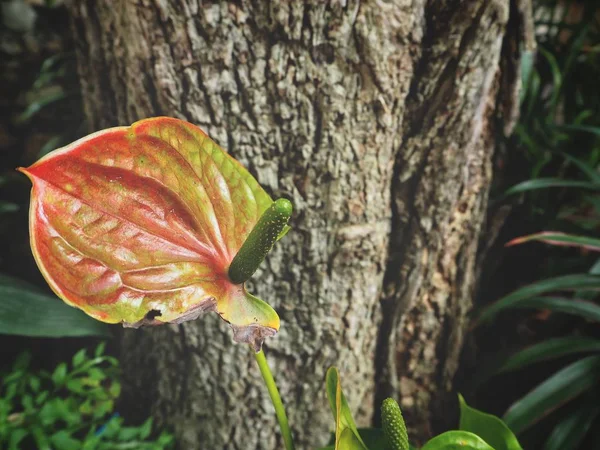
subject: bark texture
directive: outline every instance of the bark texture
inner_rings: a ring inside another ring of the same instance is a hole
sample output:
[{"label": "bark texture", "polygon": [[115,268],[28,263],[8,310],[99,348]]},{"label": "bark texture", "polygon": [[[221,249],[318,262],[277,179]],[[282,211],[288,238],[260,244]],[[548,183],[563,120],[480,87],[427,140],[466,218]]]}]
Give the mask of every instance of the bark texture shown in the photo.
[{"label": "bark texture", "polygon": [[[451,390],[474,286],[474,264],[490,183],[503,40],[511,8],[508,0],[259,1],[201,2],[193,0],[77,0],[70,3],[87,117],[93,130],[159,115],[175,116],[197,124],[250,169],[272,197],[288,197],[296,206],[291,231],[275,248],[249,289],[273,305],[283,319],[280,334],[267,342],[266,353],[274,369],[300,449],[324,444],[333,425],[323,388],[325,371],[331,364],[339,367],[345,392],[360,423],[367,424],[376,415],[375,402],[390,394],[401,400],[413,438],[421,439],[431,432],[437,406]],[[248,347],[233,345],[229,328],[216,317],[208,316],[194,322],[148,330],[123,332],[122,345],[129,407],[152,413],[160,423],[173,427],[183,449],[282,449],[273,412]]]}]

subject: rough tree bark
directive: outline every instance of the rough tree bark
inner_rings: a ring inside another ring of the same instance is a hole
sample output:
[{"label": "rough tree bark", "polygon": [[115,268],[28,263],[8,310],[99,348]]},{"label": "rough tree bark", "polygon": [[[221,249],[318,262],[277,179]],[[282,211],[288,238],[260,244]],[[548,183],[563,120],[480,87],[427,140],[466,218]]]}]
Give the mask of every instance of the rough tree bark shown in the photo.
[{"label": "rough tree bark", "polygon": [[[279,243],[254,280],[253,291],[273,305],[282,317],[281,332],[267,342],[266,351],[275,371],[301,449],[323,444],[333,424],[323,390],[324,373],[331,364],[340,367],[344,388],[360,423],[369,423],[376,414],[375,403],[388,394],[400,399],[414,438],[425,438],[436,423],[436,411],[450,392],[459,357],[474,284],[474,263],[485,214],[498,114],[508,123],[514,107],[498,101],[501,91],[515,93],[514,63],[501,64],[503,48],[513,60],[518,51],[505,43],[510,16],[517,30],[524,2],[500,0],[259,1],[201,2],[194,0],[78,0],[70,3],[87,118],[93,130],[157,115],[179,116],[200,126],[245,165],[274,197],[289,197],[294,203],[293,231]],[[212,316],[178,326],[122,333],[122,347],[129,404],[174,429],[182,449],[281,449],[271,406],[248,348],[233,344],[228,327]]]}]

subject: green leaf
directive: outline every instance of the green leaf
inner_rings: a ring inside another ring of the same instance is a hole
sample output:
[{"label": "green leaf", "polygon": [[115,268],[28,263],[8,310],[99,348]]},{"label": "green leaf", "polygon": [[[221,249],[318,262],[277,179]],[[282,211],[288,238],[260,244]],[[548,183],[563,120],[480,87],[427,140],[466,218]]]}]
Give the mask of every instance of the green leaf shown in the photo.
[{"label": "green leaf", "polygon": [[0,199],[0,214],[14,212],[19,210],[19,206],[16,204],[8,202],[2,201]]},{"label": "green leaf", "polygon": [[12,430],[10,434],[9,443],[9,450],[18,450],[22,447],[18,444],[28,435],[28,431],[24,429],[20,428],[21,429]]},{"label": "green leaf", "polygon": [[600,239],[591,238],[587,236],[573,235],[560,232],[550,231],[547,231],[520,237],[509,241],[505,246],[511,246],[533,241],[540,241],[551,245],[566,246],[584,248],[588,250],[600,252]]},{"label": "green leaf", "polygon": [[467,405],[461,394],[458,395],[460,406],[460,430],[471,432],[480,437],[496,450],[523,450],[513,433],[500,418],[490,414],[484,413]]},{"label": "green leaf", "polygon": [[542,361],[577,353],[587,352],[600,351],[600,340],[592,338],[582,337],[566,337],[562,338],[556,338],[541,342],[526,348],[509,357],[500,368],[498,372],[505,372],[517,370]]},{"label": "green leaf", "polygon": [[101,342],[97,347],[94,354],[95,358],[99,358],[104,352],[106,344],[106,342]]},{"label": "green leaf", "polygon": [[149,418],[140,426],[139,431],[139,435],[140,439],[147,439],[150,435],[152,429],[152,425],[153,421],[152,418]]},{"label": "green leaf", "polygon": [[5,334],[40,337],[105,336],[109,336],[108,327],[88,317],[82,312],[63,303],[56,298],[40,293],[38,289],[30,286],[20,280],[0,274],[0,324],[0,334]]},{"label": "green leaf", "polygon": [[50,441],[54,446],[56,448],[62,450],[80,450],[82,442],[72,437],[69,432],[64,430],[60,430],[54,434],[50,437]]},{"label": "green leaf", "polygon": [[53,373],[51,377],[52,380],[55,385],[55,386],[59,387],[63,385],[65,383],[66,379],[67,371],[67,367],[65,363],[60,363],[56,368]]},{"label": "green leaf", "polygon": [[342,432],[339,439],[337,446],[337,450],[364,450],[365,448],[361,441],[354,433],[350,428],[345,428]]},{"label": "green leaf", "polygon": [[567,153],[563,153],[563,155],[567,160],[571,162],[575,165],[588,177],[590,181],[600,184],[600,173],[596,169],[596,168],[589,164]]},{"label": "green leaf", "polygon": [[562,125],[561,127],[564,129],[570,130],[581,131],[591,133],[600,136],[600,127],[593,126],[579,125]]},{"label": "green leaf", "polygon": [[539,49],[540,54],[546,59],[550,67],[552,75],[553,81],[552,80],[553,87],[551,91],[551,95],[550,104],[551,112],[557,106],[562,83],[562,75],[557,61],[554,55],[550,52],[540,46]]},{"label": "green leaf", "polygon": [[360,435],[367,448],[371,450],[387,450],[389,447],[384,433],[382,429],[376,428],[358,428],[359,435]]},{"label": "green leaf", "polygon": [[512,195],[518,193],[527,192],[533,190],[557,187],[571,187],[592,190],[600,190],[600,184],[590,182],[573,180],[567,180],[560,178],[537,178],[539,179],[528,180],[520,183],[512,187],[505,192],[505,196]]},{"label": "green leaf", "polygon": [[522,432],[541,419],[553,410],[596,385],[600,382],[600,356],[590,356],[575,362],[555,373],[511,406],[504,416],[504,420],[509,427],[517,433]]},{"label": "green leaf", "polygon": [[492,304],[481,312],[475,323],[475,325],[491,320],[495,315],[504,310],[515,307],[523,300],[551,291],[569,290],[576,289],[596,289],[600,288],[600,277],[592,275],[582,274],[574,274],[550,278],[531,284],[516,290]]},{"label": "green leaf", "polygon": [[342,390],[338,370],[334,367],[330,367],[327,372],[326,377],[326,390],[330,405],[336,424],[336,450],[340,450],[339,444],[344,430],[350,429],[352,433],[361,444],[365,450],[367,449],[361,438]]},{"label": "green leaf", "polygon": [[575,410],[576,411],[564,418],[556,425],[545,443],[544,450],[577,450],[589,431],[594,421],[598,416],[600,412],[600,405],[593,402],[588,402]]},{"label": "green leaf", "polygon": [[532,72],[534,65],[534,53],[531,51],[523,51],[521,55],[521,76],[522,88],[520,92],[520,103],[522,103],[528,91],[528,88]]},{"label": "green leaf", "polygon": [[536,297],[524,300],[514,305],[513,308],[524,309],[546,309],[555,312],[559,312],[579,316],[587,320],[600,322],[600,306],[590,302],[580,300],[557,297]]},{"label": "green leaf", "polygon": [[77,368],[77,367],[85,362],[86,358],[86,349],[81,349],[73,356],[72,360],[72,364],[73,368]]},{"label": "green leaf", "polygon": [[483,439],[472,433],[465,431],[449,431],[435,437],[426,443],[420,450],[494,450],[494,448],[487,444]]},{"label": "green leaf", "polygon": [[27,122],[40,111],[45,107],[51,104],[64,99],[70,96],[77,95],[77,92],[71,92],[67,93],[61,90],[47,93],[28,105],[27,108],[14,119],[15,124],[21,125]]},{"label": "green leaf", "polygon": [[37,393],[39,391],[41,383],[40,384],[40,379],[36,376],[31,376],[29,380],[29,385],[31,389],[34,393]]}]

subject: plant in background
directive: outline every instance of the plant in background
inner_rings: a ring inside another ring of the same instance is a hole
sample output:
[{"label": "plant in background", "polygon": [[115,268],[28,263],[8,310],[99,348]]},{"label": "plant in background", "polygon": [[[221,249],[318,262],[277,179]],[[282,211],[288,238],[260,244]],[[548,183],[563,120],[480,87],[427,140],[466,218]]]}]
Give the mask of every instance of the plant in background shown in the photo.
[{"label": "plant in background", "polygon": [[160,450],[172,448],[173,437],[164,431],[155,439],[151,438],[152,430],[152,418],[138,426],[125,426],[122,418],[114,412],[115,402],[121,392],[118,380],[118,363],[116,359],[103,354],[104,345],[100,344],[90,357],[84,348],[73,356],[71,364],[61,363],[51,372],[35,372],[30,367],[30,356],[24,353],[18,358],[10,372],[2,375],[0,385],[0,447],[7,450],[34,448],[41,450],[59,449],[64,450],[117,450],[121,449]]},{"label": "plant in background", "polygon": [[[594,424],[600,416],[600,337],[593,334],[587,335],[580,331],[575,334],[549,339],[526,348],[505,359],[497,362],[497,373],[521,370],[539,362],[566,357],[577,357],[563,368],[553,374],[512,405],[504,416],[505,421],[517,433],[525,431],[544,418],[551,412],[567,404],[571,406],[570,411],[561,418],[546,441],[545,450],[576,449],[586,438],[588,432],[595,429]],[[596,303],[600,286],[600,259],[596,259],[587,272],[556,276],[540,281],[516,290],[485,309],[478,318],[479,323],[493,319],[499,312],[509,309],[539,309],[558,314],[570,315],[582,319],[585,323],[600,324],[600,306]],[[556,246],[577,248],[583,254],[600,252],[600,239],[591,236],[570,234],[559,230],[541,232],[512,240],[508,246],[537,241]],[[595,227],[600,219],[600,205],[587,211],[585,215],[569,214],[565,215],[578,229],[584,229],[591,224]],[[583,162],[570,158],[582,171],[588,180],[564,180],[588,185],[591,190],[600,190],[600,176]]]},{"label": "plant in background", "polygon": [[516,129],[515,144],[526,154],[531,171],[529,178],[506,191],[506,196],[521,194],[535,219],[532,228],[541,231],[514,239],[506,245],[515,245],[537,241],[566,250],[553,253],[544,261],[546,278],[508,294],[481,312],[475,323],[489,322],[501,312],[510,309],[539,309],[562,325],[568,317],[575,320],[575,327],[557,328],[554,336],[495,361],[495,368],[479,378],[488,378],[494,373],[503,373],[535,368],[542,361],[564,361],[564,365],[512,404],[503,418],[516,433],[523,433],[546,419],[552,411],[553,428],[549,435],[545,432],[544,450],[578,449],[600,423],[600,337],[597,332],[600,315],[597,292],[600,287],[600,260],[594,257],[600,249],[598,232],[600,224],[600,175],[597,168],[600,161],[600,95],[597,88],[600,75],[600,5],[595,1],[586,0],[580,2],[551,0],[537,3],[534,13],[537,30],[538,56],[525,60],[522,68],[521,117]]},{"label": "plant in background", "polygon": [[[326,377],[326,390],[336,426],[334,435],[329,446],[319,450],[410,450],[415,449],[409,442],[407,430],[398,403],[391,398],[384,400],[381,407],[383,428],[357,428],[342,389],[338,370],[333,367],[328,370]],[[512,432],[501,419],[491,415],[483,413],[467,405],[463,398],[459,394],[460,412],[460,422],[459,429],[446,432],[434,437],[423,446],[420,450],[523,450]]]}]

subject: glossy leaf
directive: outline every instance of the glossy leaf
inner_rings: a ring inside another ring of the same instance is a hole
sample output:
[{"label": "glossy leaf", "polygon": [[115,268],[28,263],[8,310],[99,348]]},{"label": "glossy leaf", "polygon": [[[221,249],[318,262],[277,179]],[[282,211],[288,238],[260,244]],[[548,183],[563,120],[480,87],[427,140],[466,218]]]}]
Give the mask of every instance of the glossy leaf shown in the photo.
[{"label": "glossy leaf", "polygon": [[573,336],[575,337],[554,338],[535,344],[518,352],[507,359],[498,371],[503,372],[514,371],[539,362],[564,356],[578,353],[591,352],[600,352],[600,339]]},{"label": "glossy leaf", "polygon": [[52,288],[63,300],[101,321],[135,327],[165,323],[178,323],[197,318],[202,312],[215,311],[234,328],[234,340],[259,347],[266,336],[272,335],[279,329],[279,317],[269,305],[246,292],[243,285],[231,282],[228,276],[229,265],[261,216],[273,202],[250,174],[197,127],[181,120],[160,117],[140,121],[129,127],[117,127],[93,134],[49,154],[27,169],[21,169],[33,182],[30,211],[30,229],[32,249],[39,268]]},{"label": "glossy leaf", "polygon": [[482,439],[473,433],[465,431],[449,431],[433,438],[424,445],[420,450],[495,450]]},{"label": "glossy leaf", "polygon": [[[326,376],[326,390],[331,409],[336,423],[335,440],[335,450],[344,450],[340,445],[343,436],[346,436],[344,442],[351,442],[358,441],[365,450],[368,450],[361,438],[342,390],[339,374],[337,368],[332,367],[328,369]],[[355,439],[350,439],[346,430],[348,430],[353,434]]]},{"label": "glossy leaf", "polygon": [[544,450],[575,450],[579,449],[582,442],[591,428],[594,421],[600,415],[600,404],[592,400],[579,407],[572,413],[560,421],[553,429],[544,446]]},{"label": "glossy leaf", "polygon": [[600,382],[600,356],[589,356],[573,363],[554,374],[512,405],[505,415],[504,420],[509,427],[517,433],[522,432],[544,417],[553,410],[596,385]]},{"label": "glossy leaf", "polygon": [[527,299],[514,305],[513,308],[528,308],[545,309],[553,312],[557,312],[580,316],[581,317],[587,320],[600,322],[600,306],[592,302],[558,297],[535,297],[533,298]]},{"label": "glossy leaf", "polygon": [[370,450],[387,450],[388,446],[386,438],[382,429],[376,428],[358,428],[358,432],[366,447]]},{"label": "glossy leaf", "polygon": [[504,310],[515,307],[524,300],[547,292],[563,290],[586,289],[600,289],[600,277],[592,275],[582,274],[575,274],[573,275],[567,275],[546,279],[526,286],[516,290],[497,301],[482,311],[476,320],[476,324],[491,320],[495,315]]},{"label": "glossy leaf", "polygon": [[600,239],[590,238],[592,237],[574,235],[558,232],[548,231],[520,237],[512,240],[507,243],[506,246],[510,246],[517,245],[532,241],[538,241],[553,245],[562,246],[578,247],[593,251],[600,252]]},{"label": "glossy leaf", "polygon": [[0,334],[6,334],[37,337],[65,337],[88,336],[109,336],[109,331],[106,326],[88,317],[80,311],[69,307],[55,297],[42,293],[35,287],[21,280],[0,274]]},{"label": "glossy leaf", "polygon": [[589,180],[600,184],[600,175],[594,167],[586,162],[572,156],[567,153],[563,153],[563,155],[567,160],[571,162],[575,165],[587,176]]},{"label": "glossy leaf", "polygon": [[460,415],[460,430],[467,431],[475,434],[481,438],[496,450],[523,450],[514,434],[501,419],[493,415],[481,412],[474,408],[468,406],[463,397],[459,393]]},{"label": "glossy leaf", "polygon": [[520,183],[512,187],[505,192],[505,195],[510,195],[539,189],[543,189],[555,187],[572,187],[593,190],[600,190],[600,184],[586,181],[568,180],[557,178],[537,178],[539,179],[528,180]]}]

